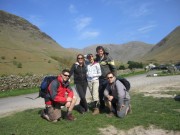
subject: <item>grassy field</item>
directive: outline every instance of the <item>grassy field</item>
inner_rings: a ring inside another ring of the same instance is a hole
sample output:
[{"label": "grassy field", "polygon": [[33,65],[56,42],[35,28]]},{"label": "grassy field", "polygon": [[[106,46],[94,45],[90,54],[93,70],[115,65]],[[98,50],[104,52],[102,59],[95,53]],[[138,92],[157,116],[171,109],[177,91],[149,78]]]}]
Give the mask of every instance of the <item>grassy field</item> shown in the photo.
[{"label": "grassy field", "polygon": [[28,89],[22,89],[12,90],[4,91],[0,91],[0,98],[8,97],[13,96],[23,95],[26,94],[35,93],[39,91],[39,88],[30,88]]},{"label": "grassy field", "polygon": [[70,122],[64,119],[55,123],[51,123],[41,118],[39,113],[40,113],[41,108],[37,109],[25,110],[27,111],[17,113],[8,117],[0,118],[0,130],[2,135],[44,135],[46,134],[55,135],[59,134],[64,135],[86,135],[99,134],[99,128],[107,127],[107,126],[111,125],[115,127],[120,130],[127,130],[136,126],[144,125],[142,126],[146,127],[151,125],[155,125],[156,127],[168,130],[176,130],[180,131],[180,113],[174,110],[176,109],[180,109],[179,102],[173,100],[169,98],[164,98],[156,99],[152,97],[144,97],[140,94],[131,94],[132,99],[131,103],[133,112],[126,117],[127,118],[121,119],[116,117],[108,118],[105,113],[100,114],[96,116],[91,115],[91,111],[85,114],[79,114],[75,109],[73,112],[77,120],[73,122]]}]

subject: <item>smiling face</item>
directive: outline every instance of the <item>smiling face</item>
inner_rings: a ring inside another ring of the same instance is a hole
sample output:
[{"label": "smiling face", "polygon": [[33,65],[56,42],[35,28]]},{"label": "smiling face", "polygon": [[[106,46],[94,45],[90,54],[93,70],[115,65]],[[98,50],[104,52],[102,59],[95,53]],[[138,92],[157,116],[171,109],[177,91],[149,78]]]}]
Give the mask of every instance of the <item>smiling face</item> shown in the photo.
[{"label": "smiling face", "polygon": [[65,81],[65,82],[69,80],[70,75],[69,72],[63,72],[62,75],[63,81]]},{"label": "smiling face", "polygon": [[106,77],[108,81],[110,84],[114,82],[114,78],[115,78],[113,74],[111,73],[107,74],[107,77]]},{"label": "smiling face", "polygon": [[93,63],[94,62],[94,58],[92,54],[89,54],[87,58],[89,61],[89,62]]},{"label": "smiling face", "polygon": [[104,50],[103,49],[99,49],[97,52],[97,53],[100,57],[104,56]]},{"label": "smiling face", "polygon": [[77,56],[77,62],[81,64],[84,63],[84,56],[80,54]]}]

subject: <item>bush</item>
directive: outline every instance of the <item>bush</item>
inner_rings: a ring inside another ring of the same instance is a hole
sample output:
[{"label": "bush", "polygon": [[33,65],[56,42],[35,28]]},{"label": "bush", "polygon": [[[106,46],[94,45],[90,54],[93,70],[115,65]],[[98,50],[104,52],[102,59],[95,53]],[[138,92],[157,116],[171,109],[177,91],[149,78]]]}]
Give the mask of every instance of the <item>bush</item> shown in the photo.
[{"label": "bush", "polygon": [[1,60],[2,58],[4,61],[5,57],[6,56],[1,56]]},{"label": "bush", "polygon": [[143,68],[143,64],[140,62],[141,63],[138,62],[130,61],[129,60],[127,64],[129,64],[128,68],[130,69],[137,68]]},{"label": "bush", "polygon": [[22,68],[22,63],[18,63],[17,66],[17,68]]},{"label": "bush", "polygon": [[119,70],[125,70],[125,66],[124,65],[120,65],[119,68]]}]

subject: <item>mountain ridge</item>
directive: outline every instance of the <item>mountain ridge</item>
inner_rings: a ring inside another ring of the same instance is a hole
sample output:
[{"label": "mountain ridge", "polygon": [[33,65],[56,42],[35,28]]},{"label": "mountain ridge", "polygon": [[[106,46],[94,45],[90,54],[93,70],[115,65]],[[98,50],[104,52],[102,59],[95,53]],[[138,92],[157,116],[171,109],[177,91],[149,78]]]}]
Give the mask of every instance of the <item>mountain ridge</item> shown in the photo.
[{"label": "mountain ridge", "polygon": [[[86,54],[91,53],[95,55],[96,53],[95,51],[97,46],[103,46],[107,48],[110,52],[110,54],[117,63],[127,63],[127,61],[137,61],[145,63],[151,62],[162,63],[172,63],[180,61],[180,28],[179,26],[176,28],[159,42],[155,45],[149,44],[139,41],[132,41],[127,43],[121,44],[97,44],[91,45],[82,49],[70,48],[64,48],[60,45],[47,34],[43,32],[36,26],[24,19],[15,15],[8,13],[4,11],[0,10],[0,50],[1,54],[0,65],[0,75],[5,74],[25,74],[29,73],[40,74],[57,74],[64,68],[70,68],[72,64],[76,61],[76,55],[79,53]],[[17,68],[17,63],[22,64],[21,68]]]},{"label": "mountain ridge", "polygon": [[[24,74],[28,73],[43,74],[51,74],[58,73],[60,72],[60,68],[67,67],[69,68],[72,62],[71,58],[75,57],[76,53],[72,51],[68,50],[64,48],[60,45],[55,42],[52,38],[45,33],[40,31],[40,29],[26,20],[22,18],[3,11],[0,11],[0,48],[1,53],[0,66],[0,70],[1,68],[0,74],[19,74],[17,73]],[[20,63],[22,64],[22,68],[16,68],[17,65],[14,63]],[[65,59],[69,59],[70,63],[65,61],[68,61]]]}]

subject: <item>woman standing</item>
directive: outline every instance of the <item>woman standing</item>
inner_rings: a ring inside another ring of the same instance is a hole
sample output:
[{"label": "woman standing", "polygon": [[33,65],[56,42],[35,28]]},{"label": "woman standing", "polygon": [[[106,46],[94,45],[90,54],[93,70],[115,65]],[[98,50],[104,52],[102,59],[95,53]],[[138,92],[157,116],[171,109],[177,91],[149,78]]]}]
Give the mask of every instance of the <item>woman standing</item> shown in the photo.
[{"label": "woman standing", "polygon": [[99,77],[100,77],[102,73],[101,74],[101,69],[100,64],[94,61],[94,58],[92,54],[88,54],[87,57],[87,58],[89,62],[89,64],[87,66],[87,75],[88,85],[90,92],[92,96],[93,104],[93,112],[92,114],[94,115],[99,114],[99,110],[98,106],[99,100],[99,94],[98,90],[99,86]]},{"label": "woman standing", "polygon": [[83,114],[83,113],[88,111],[88,105],[86,100],[86,96],[87,86],[88,85],[86,75],[86,71],[87,73],[86,69],[84,57],[82,54],[78,54],[77,57],[77,62],[75,62],[72,66],[70,71],[70,75],[74,74],[74,80],[75,88],[77,92],[78,96],[79,94],[80,101],[79,106],[80,104],[79,112]]}]

